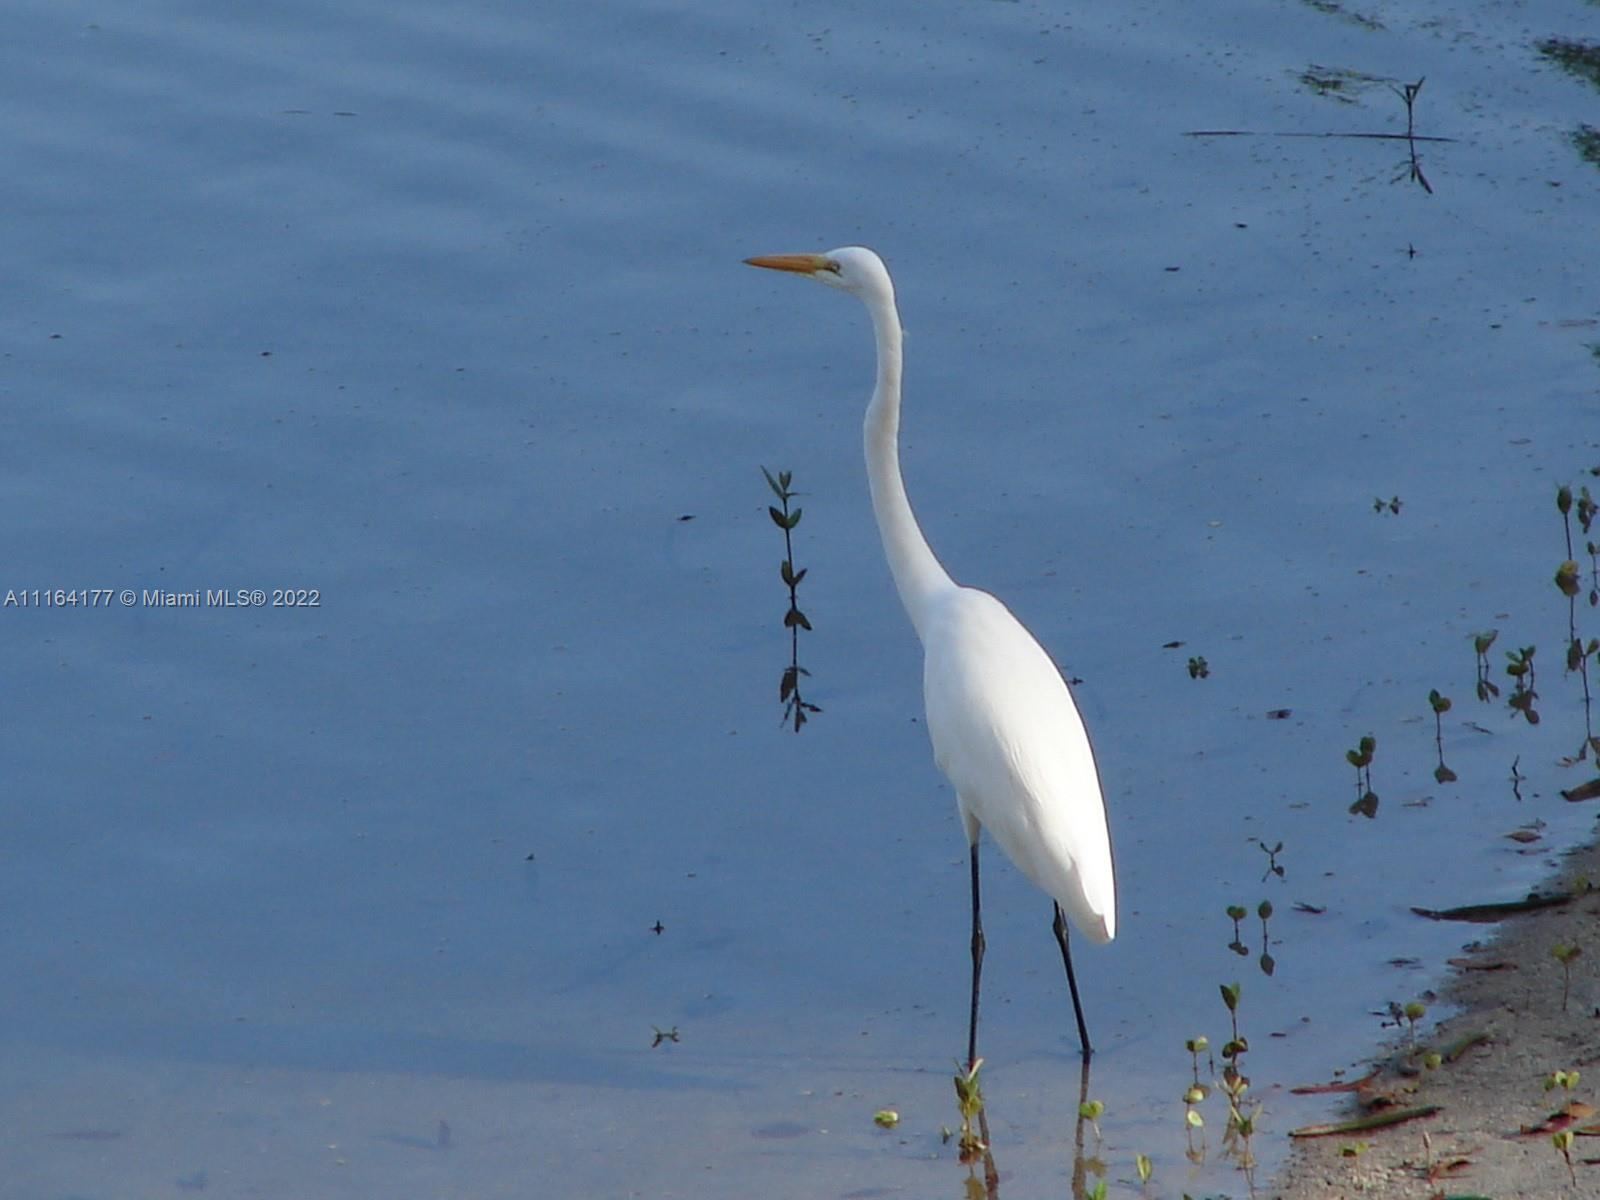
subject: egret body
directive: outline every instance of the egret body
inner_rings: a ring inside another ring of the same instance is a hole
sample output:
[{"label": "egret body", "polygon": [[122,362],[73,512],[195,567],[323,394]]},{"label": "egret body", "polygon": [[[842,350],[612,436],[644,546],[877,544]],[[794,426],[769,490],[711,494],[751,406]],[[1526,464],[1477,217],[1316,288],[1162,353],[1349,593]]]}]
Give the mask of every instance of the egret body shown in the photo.
[{"label": "egret body", "polygon": [[1094,943],[1107,943],[1116,933],[1114,872],[1102,792],[1088,735],[1062,675],[1040,644],[999,600],[985,591],[956,584],[936,558],[913,515],[899,464],[898,435],[901,403],[902,333],[890,275],[878,255],[864,247],[846,247],[823,254],[787,254],[747,259],[750,265],[804,275],[858,297],[871,315],[877,350],[877,380],[865,416],[864,449],[874,512],[893,580],[924,650],[924,695],[927,724],[936,763],[954,787],[969,848],[972,909],[972,979],[968,1061],[975,1064],[979,992],[984,946],[980,902],[978,840],[983,827],[1022,871],[1055,901],[1053,929],[1064,960],[1084,1058],[1092,1053],[1068,946],[1066,917]]}]

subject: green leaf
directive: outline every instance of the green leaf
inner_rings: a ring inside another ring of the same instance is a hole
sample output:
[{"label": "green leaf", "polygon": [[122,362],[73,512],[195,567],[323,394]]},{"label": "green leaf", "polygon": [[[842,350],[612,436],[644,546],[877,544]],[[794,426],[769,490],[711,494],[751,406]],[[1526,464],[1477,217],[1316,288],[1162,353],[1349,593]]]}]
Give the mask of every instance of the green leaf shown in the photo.
[{"label": "green leaf", "polygon": [[780,510],[773,506],[769,506],[769,514],[774,523],[779,527],[785,529],[790,527],[787,523],[787,518]]},{"label": "green leaf", "polygon": [[1142,1185],[1148,1183],[1153,1173],[1153,1164],[1151,1159],[1143,1153],[1135,1155],[1135,1166]]},{"label": "green leaf", "polygon": [[1579,565],[1573,560],[1566,560],[1561,563],[1554,577],[1554,581],[1561,592],[1567,597],[1576,597],[1580,589]]}]

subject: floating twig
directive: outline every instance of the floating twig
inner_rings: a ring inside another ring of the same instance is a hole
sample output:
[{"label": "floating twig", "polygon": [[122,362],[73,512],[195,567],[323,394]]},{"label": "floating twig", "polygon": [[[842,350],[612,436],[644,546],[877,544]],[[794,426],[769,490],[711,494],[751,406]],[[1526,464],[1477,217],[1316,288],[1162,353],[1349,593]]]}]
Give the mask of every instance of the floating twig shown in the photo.
[{"label": "floating twig", "polygon": [[[1400,97],[1406,108],[1406,129],[1404,133],[1325,131],[1319,132],[1284,131],[1257,131],[1237,129],[1214,129],[1186,131],[1184,137],[1263,137],[1405,141],[1408,149],[1408,159],[1401,176],[1415,182],[1431,195],[1434,190],[1423,172],[1417,149],[1417,143],[1449,143],[1457,140],[1449,137],[1416,134],[1415,128],[1415,103],[1425,81],[1425,76],[1414,82],[1391,88]],[[1398,504],[1393,511],[1398,512]]]},{"label": "floating twig", "polygon": [[1432,920],[1449,920],[1482,923],[1494,923],[1507,917],[1567,904],[1576,897],[1572,892],[1565,892],[1542,896],[1531,894],[1523,900],[1461,906],[1444,910],[1435,910],[1412,905],[1411,912]]}]

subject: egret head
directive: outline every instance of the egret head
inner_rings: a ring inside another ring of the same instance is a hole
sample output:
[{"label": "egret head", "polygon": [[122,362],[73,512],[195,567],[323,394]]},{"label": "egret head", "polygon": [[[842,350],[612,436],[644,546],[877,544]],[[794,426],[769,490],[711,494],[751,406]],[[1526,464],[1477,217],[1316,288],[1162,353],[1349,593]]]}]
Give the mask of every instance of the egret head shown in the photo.
[{"label": "egret head", "polygon": [[886,268],[877,253],[864,247],[851,246],[837,249],[821,254],[785,254],[754,257],[744,260],[749,265],[804,275],[830,286],[856,295],[869,304],[893,301],[893,286]]}]

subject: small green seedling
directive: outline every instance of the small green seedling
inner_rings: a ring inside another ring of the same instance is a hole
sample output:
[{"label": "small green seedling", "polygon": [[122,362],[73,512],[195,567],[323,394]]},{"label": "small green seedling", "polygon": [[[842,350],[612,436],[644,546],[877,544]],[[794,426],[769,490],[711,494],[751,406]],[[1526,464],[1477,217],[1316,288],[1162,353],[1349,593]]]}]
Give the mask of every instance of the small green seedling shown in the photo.
[{"label": "small green seedling", "polygon": [[1203,679],[1208,677],[1210,673],[1209,666],[1206,659],[1202,656],[1193,656],[1188,659],[1187,668],[1191,679]]},{"label": "small green seedling", "polygon": [[[1205,1120],[1197,1108],[1208,1096],[1208,1089],[1197,1084],[1186,1089],[1183,1097],[1186,1145],[1185,1155],[1189,1161],[1198,1165],[1204,1162],[1206,1154],[1205,1131]],[[1195,1137],[1197,1131],[1200,1135],[1200,1140],[1197,1146]]]},{"label": "small green seedling", "polygon": [[1427,1007],[1425,1003],[1415,1000],[1406,1004],[1401,1012],[1408,1025],[1410,1047],[1414,1055],[1416,1049],[1416,1024],[1426,1015]]},{"label": "small green seedling", "polygon": [[890,1109],[882,1109],[874,1114],[873,1121],[880,1127],[886,1129],[893,1129],[899,1124],[900,1116],[896,1110]]},{"label": "small green seedling", "polygon": [[1500,694],[1498,686],[1491,681],[1487,652],[1493,645],[1498,635],[1498,630],[1490,630],[1486,632],[1472,635],[1476,656],[1476,671],[1477,675],[1476,694],[1480,702],[1487,702]]},{"label": "small green seedling", "polygon": [[1097,1121],[1106,1109],[1103,1102],[1096,1100],[1086,1100],[1079,1105],[1078,1114],[1081,1118],[1089,1122],[1094,1132],[1096,1139],[1100,1139],[1102,1135]]},{"label": "small green seedling", "polygon": [[1429,695],[1429,703],[1435,717],[1436,727],[1435,739],[1436,743],[1437,763],[1434,773],[1435,780],[1441,784],[1457,782],[1457,775],[1445,764],[1442,748],[1442,715],[1451,709],[1452,703],[1449,697],[1443,695],[1436,689],[1431,689]]},{"label": "small green seedling", "polygon": [[1275,972],[1275,960],[1269,951],[1270,939],[1268,929],[1268,921],[1273,913],[1273,906],[1269,900],[1262,900],[1257,907],[1257,914],[1261,922],[1262,932],[1262,949],[1259,957],[1258,964],[1263,973],[1270,977]]},{"label": "small green seedling", "polygon": [[[1585,736],[1576,754],[1562,759],[1562,766],[1569,766],[1585,759],[1592,750],[1600,761],[1600,737],[1595,736],[1591,723],[1593,699],[1590,688],[1588,666],[1590,658],[1600,652],[1600,639],[1591,639],[1586,646],[1576,626],[1577,598],[1583,587],[1582,571],[1574,552],[1570,513],[1574,504],[1570,486],[1563,485],[1558,489],[1557,506],[1562,516],[1566,547],[1566,558],[1558,567],[1554,580],[1558,588],[1569,600],[1569,623],[1566,652],[1566,672],[1579,674],[1582,682]],[[1591,585],[1587,600],[1592,607],[1600,603],[1600,548],[1592,539],[1584,545],[1589,556]],[[1585,485],[1576,501],[1579,520],[1584,532],[1588,534],[1599,508]]]},{"label": "small green seedling", "polygon": [[[1562,516],[1566,543],[1567,559],[1575,559],[1571,526],[1571,514],[1574,508],[1574,498],[1570,485],[1560,485],[1557,495],[1557,507]],[[1595,518],[1600,509],[1586,485],[1580,488],[1576,501],[1576,511],[1581,529],[1586,534],[1590,532]],[[1590,548],[1591,555],[1595,552]]]},{"label": "small green seedling", "polygon": [[1562,1011],[1567,1012],[1570,987],[1570,972],[1572,962],[1581,955],[1581,948],[1575,944],[1569,945],[1562,943],[1554,946],[1551,952],[1560,964],[1563,972]]},{"label": "small green seedling", "polygon": [[1135,1166],[1142,1186],[1148,1185],[1153,1173],[1153,1162],[1147,1155],[1140,1153],[1135,1155]]},{"label": "small green seedling", "polygon": [[1575,1133],[1571,1128],[1567,1128],[1551,1134],[1551,1143],[1562,1156],[1566,1164],[1572,1184],[1576,1186],[1576,1177],[1574,1164],[1572,1158],[1572,1150],[1575,1140]]},{"label": "small green seedling", "polygon": [[964,1163],[970,1163],[987,1148],[983,1138],[979,1134],[973,1123],[982,1113],[984,1105],[979,1080],[979,1074],[984,1060],[979,1058],[968,1067],[963,1067],[958,1063],[954,1083],[961,1120],[961,1128],[958,1142],[959,1158]]},{"label": "small green seedling", "polygon": [[[1209,1047],[1208,1037],[1201,1035],[1190,1039],[1185,1042],[1185,1048],[1191,1053],[1194,1084],[1198,1089],[1199,1085],[1199,1055],[1208,1051]],[[1201,1096],[1202,1100],[1204,1096],[1203,1090]]]},{"label": "small green seedling", "polygon": [[1403,504],[1398,495],[1392,497],[1387,501],[1380,497],[1374,497],[1374,512],[1380,514],[1387,510],[1393,515],[1398,515]]},{"label": "small green seedling", "polygon": [[979,1058],[970,1067],[964,1068],[958,1064],[958,1071],[953,1081],[958,1099],[958,1108],[964,1118],[970,1118],[982,1110],[983,1102],[979,1080],[979,1073],[983,1064],[983,1059]]},{"label": "small green seedling", "polygon": [[1586,661],[1600,651],[1600,639],[1592,639],[1585,645],[1580,637],[1575,636],[1570,639],[1568,646],[1566,668],[1568,672],[1581,671],[1586,674]]},{"label": "small green seedling", "polygon": [[1248,1050],[1248,1042],[1238,1031],[1238,1011],[1242,991],[1241,984],[1236,983],[1219,985],[1219,991],[1230,1016],[1231,1036],[1220,1052],[1225,1062],[1220,1081],[1220,1087],[1228,1102],[1228,1122],[1224,1137],[1225,1153],[1233,1157],[1249,1179],[1255,1165],[1251,1142],[1258,1105],[1244,1100],[1251,1082],[1242,1069],[1243,1056]]},{"label": "small green seedling", "polygon": [[1219,990],[1230,1015],[1231,1027],[1231,1038],[1221,1049],[1221,1056],[1231,1064],[1241,1054],[1248,1050],[1248,1043],[1238,1032],[1237,1010],[1241,995],[1241,984],[1237,982],[1230,985],[1219,985]]},{"label": "small green seedling", "polygon": [[1371,766],[1375,753],[1376,741],[1372,735],[1365,735],[1359,739],[1357,748],[1345,751],[1347,760],[1355,769],[1357,799],[1348,809],[1352,815],[1359,813],[1371,819],[1375,817],[1380,800],[1372,787]]},{"label": "small green seedling", "polygon": [[[1590,561],[1590,588],[1587,598],[1591,608],[1600,605],[1600,544],[1593,540],[1587,540],[1584,545]],[[1600,506],[1591,495],[1587,486],[1582,486],[1575,505],[1581,528],[1586,535],[1590,533],[1595,519],[1600,512]],[[1569,524],[1568,529],[1568,559],[1575,559],[1572,547]]]},{"label": "small green seedling", "polygon": [[1556,1070],[1546,1077],[1543,1084],[1544,1091],[1549,1092],[1559,1087],[1568,1092],[1576,1087],[1581,1077],[1580,1072],[1575,1069],[1570,1071]]},{"label": "small green seedling", "polygon": [[1535,674],[1533,660],[1537,647],[1527,646],[1515,651],[1507,651],[1506,674],[1515,680],[1514,689],[1508,700],[1509,707],[1523,715],[1529,724],[1539,724],[1540,716],[1533,706],[1537,696],[1535,689]]},{"label": "small green seedling", "polygon": [[1241,956],[1247,956],[1249,952],[1242,942],[1241,937],[1240,924],[1248,915],[1246,907],[1239,905],[1229,905],[1226,909],[1227,916],[1234,922],[1233,939],[1228,948]]},{"label": "small green seedling", "polygon": [[652,1026],[654,1037],[652,1043],[652,1049],[660,1046],[665,1042],[670,1042],[676,1044],[680,1042],[680,1034],[678,1028],[674,1026],[667,1030],[663,1030],[658,1027]]}]

